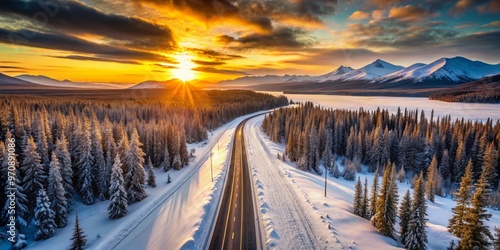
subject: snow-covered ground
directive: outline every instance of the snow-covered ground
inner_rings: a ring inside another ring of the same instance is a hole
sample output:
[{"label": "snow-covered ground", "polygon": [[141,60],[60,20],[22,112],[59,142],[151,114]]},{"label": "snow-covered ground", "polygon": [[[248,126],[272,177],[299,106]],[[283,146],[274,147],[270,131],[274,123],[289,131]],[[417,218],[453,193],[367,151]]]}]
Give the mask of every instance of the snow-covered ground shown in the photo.
[{"label": "snow-covered ground", "polygon": [[[366,110],[375,110],[379,107],[382,109],[387,109],[394,114],[400,106],[403,112],[405,107],[411,110],[425,110],[426,117],[430,117],[431,111],[434,110],[435,117],[440,116],[451,115],[452,119],[461,118],[476,120],[481,120],[485,121],[488,117],[496,120],[500,120],[500,104],[461,103],[452,103],[413,97],[394,97],[372,96],[352,96],[330,95],[318,95],[296,94],[284,94],[290,100],[302,102],[310,101],[325,108],[357,110],[362,107]],[[265,92],[275,95],[283,95],[282,92]]]},{"label": "snow-covered ground", "polygon": [[[390,238],[381,236],[369,221],[354,215],[352,209],[355,182],[338,179],[328,176],[327,187],[327,197],[324,197],[324,177],[296,169],[295,164],[278,160],[276,154],[283,153],[284,145],[271,142],[260,128],[264,116],[251,119],[247,124],[245,130],[247,141],[248,156],[252,169],[261,207],[261,213],[266,229],[267,244],[270,249],[312,249],[299,244],[303,242],[300,236],[304,231],[303,227],[295,218],[296,209],[302,208],[308,222],[316,231],[316,237],[321,240],[335,238],[325,247],[335,249],[393,249],[402,247],[399,243]],[[446,249],[452,239],[457,239],[447,231],[448,220],[452,217],[451,208],[455,206],[455,202],[449,198],[436,197],[435,203],[427,202],[429,220],[427,224],[428,244],[428,249]],[[486,224],[492,229],[494,225],[500,225],[500,211],[490,211],[494,215]],[[398,183],[400,200],[410,187],[407,183]],[[370,187],[374,174],[359,174],[363,182],[366,177]],[[297,198],[298,205],[294,205],[289,199],[291,189]],[[331,235],[325,237],[325,233]]]},{"label": "snow-covered ground", "polygon": [[[129,206],[129,213],[123,218],[112,220],[108,218],[107,209],[110,201],[98,201],[94,204],[89,206],[83,205],[80,200],[74,201],[67,226],[61,229],[57,229],[55,235],[50,239],[39,241],[30,241],[26,249],[69,249],[74,223],[75,214],[78,213],[80,224],[83,229],[88,241],[85,248],[90,249],[200,249],[208,239],[211,226],[215,219],[215,214],[222,191],[225,178],[234,131],[240,122],[251,115],[247,115],[236,119],[209,134],[209,140],[201,143],[189,145],[189,150],[194,147],[196,151],[194,162],[179,171],[170,170],[166,173],[159,169],[155,169],[157,188],[147,187],[148,196],[143,200]],[[212,162],[214,183],[211,178],[211,171],[210,152],[213,152]],[[8,248],[7,242],[0,244],[0,249]],[[172,183],[167,184],[168,174],[172,179]]]}]

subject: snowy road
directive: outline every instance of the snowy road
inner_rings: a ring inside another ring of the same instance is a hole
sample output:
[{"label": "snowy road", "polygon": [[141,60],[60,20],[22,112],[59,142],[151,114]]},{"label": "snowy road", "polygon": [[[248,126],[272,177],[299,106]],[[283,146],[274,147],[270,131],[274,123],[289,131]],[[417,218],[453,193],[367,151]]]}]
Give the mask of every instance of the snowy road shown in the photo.
[{"label": "snowy road", "polygon": [[[331,234],[325,229],[326,225],[322,223],[318,214],[310,207],[301,202],[302,198],[298,196],[295,190],[285,178],[285,174],[279,166],[283,163],[275,157],[277,156],[271,153],[258,134],[263,117],[262,116],[250,120],[245,128],[247,150],[249,161],[253,171],[253,176],[260,199],[261,213],[261,218],[265,221],[267,234],[267,244],[269,249],[341,249],[340,245],[334,243],[335,241]],[[265,200],[261,197],[265,194]]]}]

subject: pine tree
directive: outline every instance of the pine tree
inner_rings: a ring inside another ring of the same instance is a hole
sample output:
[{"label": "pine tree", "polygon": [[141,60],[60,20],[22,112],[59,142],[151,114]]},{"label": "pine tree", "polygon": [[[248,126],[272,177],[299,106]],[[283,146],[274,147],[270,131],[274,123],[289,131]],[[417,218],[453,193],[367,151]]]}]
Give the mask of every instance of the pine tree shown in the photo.
[{"label": "pine tree", "polygon": [[370,220],[375,216],[377,212],[377,208],[376,203],[377,205],[378,189],[378,168],[377,168],[374,174],[370,198]]},{"label": "pine tree", "polygon": [[437,173],[438,175],[437,166],[437,160],[436,156],[434,156],[428,168],[427,173],[427,180],[425,188],[425,192],[426,196],[430,201],[434,202],[437,185]]},{"label": "pine tree", "polygon": [[399,209],[400,225],[400,231],[401,243],[406,246],[410,220],[411,218],[411,212],[412,202],[409,189],[407,191],[402,201]]},{"label": "pine tree", "polygon": [[360,208],[361,216],[364,218],[369,219],[369,209],[368,205],[369,201],[368,196],[368,184],[366,176],[365,178],[364,189],[363,193],[363,197],[361,205],[361,210]]},{"label": "pine tree", "polygon": [[357,170],[356,171],[356,166],[354,162],[349,160],[346,164],[345,168],[344,166],[343,176],[345,180],[354,181],[356,176]]},{"label": "pine tree", "polygon": [[395,168],[393,164],[392,166],[388,163],[385,169],[380,192],[379,196],[376,203],[377,211],[375,220],[375,224],[377,228],[381,234],[393,238],[394,225],[396,221],[397,211],[397,185],[395,181]]},{"label": "pine tree", "polygon": [[56,227],[55,218],[55,212],[51,209],[51,205],[46,193],[43,188],[38,191],[36,201],[37,199],[37,205],[35,209],[35,214],[34,218],[35,222],[35,226],[38,228],[35,234],[35,240],[38,240],[50,238],[54,233],[54,228]]},{"label": "pine tree", "polygon": [[490,192],[488,182],[490,171],[485,168],[484,167],[478,183],[476,184],[476,188],[471,200],[471,207],[467,211],[464,218],[464,230],[461,234],[462,238],[459,242],[458,247],[460,249],[472,249],[487,250],[489,243],[488,239],[493,239],[488,226],[484,225],[484,221],[489,219],[492,216],[486,208]]},{"label": "pine tree", "polygon": [[448,245],[447,250],[456,250],[455,240],[454,242],[454,240],[451,240],[449,246]]},{"label": "pine tree", "polygon": [[[19,167],[16,157],[13,157],[12,162],[15,169],[15,175],[10,175],[5,181],[5,186],[3,191],[5,195],[6,199],[4,203],[2,212],[0,215],[4,218],[8,218],[11,216],[15,216],[16,220],[16,223],[23,226],[27,226],[27,219],[29,214],[27,205],[28,203],[27,196],[22,186],[21,185],[21,181]],[[15,204],[15,215],[9,214],[12,198]],[[12,137],[9,131],[6,137],[6,142]],[[8,160],[8,156],[4,160],[4,164],[9,165]],[[14,187],[14,196],[12,196],[13,189]],[[19,234],[19,231],[16,233]]]},{"label": "pine tree", "polygon": [[148,179],[147,181],[149,186],[154,187],[156,187],[156,180],[155,175],[151,161],[151,159],[149,156],[148,161],[146,165],[146,168],[148,172]]},{"label": "pine tree", "polygon": [[127,193],[124,187],[124,180],[122,174],[121,163],[119,154],[114,158],[114,164],[112,170],[111,183],[109,191],[110,195],[110,203],[108,207],[108,211],[109,217],[113,219],[122,217],[128,213]]},{"label": "pine tree", "polygon": [[410,221],[405,245],[408,250],[423,250],[427,249],[426,245],[427,241],[427,234],[425,229],[427,220],[426,217],[427,213],[426,212],[427,209],[425,195],[425,190],[423,180],[423,173],[421,172],[415,186],[411,209],[411,217]]},{"label": "pine tree", "polygon": [[93,159],[93,167],[92,171],[93,187],[94,193],[98,196],[100,200],[104,200],[107,196],[108,182],[106,174],[107,171],[103,148],[102,145],[102,139],[101,130],[97,118],[93,114],[91,125],[93,131],[91,134],[91,152]]},{"label": "pine tree", "polygon": [[170,175],[168,174],[167,184],[171,183],[172,180],[171,179]]},{"label": "pine tree", "polygon": [[145,180],[144,159],[144,153],[141,149],[142,144],[139,140],[139,136],[136,128],[133,133],[131,138],[130,145],[125,155],[124,162],[127,162],[128,170],[125,176],[125,187],[128,197],[128,202],[131,203],[144,199],[147,195],[144,189]]},{"label": "pine tree", "polygon": [[333,167],[331,173],[332,176],[338,179],[340,176],[340,171],[338,167],[338,165],[336,161],[333,162]]},{"label": "pine tree", "polygon": [[77,167],[78,171],[78,177],[79,191],[82,197],[84,204],[89,205],[94,203],[94,198],[93,187],[94,185],[92,171],[93,173],[93,162],[94,160],[91,151],[92,150],[90,138],[90,132],[88,127],[88,123],[85,118],[83,124],[83,130],[79,137],[79,143],[76,149],[78,157]]},{"label": "pine tree", "polygon": [[169,153],[168,148],[166,145],[164,148],[164,159],[160,165],[160,169],[161,168],[166,172],[170,169],[171,165],[170,164],[170,157]]},{"label": "pine tree", "polygon": [[401,167],[399,171],[398,172],[397,177],[396,177],[399,182],[402,183],[403,183],[406,178],[406,173],[404,169],[404,167]]},{"label": "pine tree", "polygon": [[61,176],[63,180],[63,186],[65,190],[65,194],[68,205],[71,204],[73,195],[72,196],[73,190],[73,172],[71,164],[71,157],[67,145],[68,143],[65,136],[65,132],[61,132],[61,138],[56,141],[55,153],[58,160]]},{"label": "pine tree", "polygon": [[494,230],[495,232],[495,237],[493,243],[493,249],[496,250],[500,250],[500,227],[495,226]]},{"label": "pine tree", "polygon": [[51,204],[51,208],[55,214],[55,221],[56,225],[60,228],[64,227],[67,223],[68,213],[68,206],[65,194],[65,190],[63,186],[63,180],[59,168],[59,163],[57,158],[54,152],[52,152],[51,162],[49,166],[49,173],[47,194]]},{"label": "pine tree", "polygon": [[73,235],[71,239],[70,239],[72,242],[70,249],[71,250],[82,250],[85,245],[86,245],[87,241],[84,234],[82,229],[80,226],[78,218],[78,215],[76,215],[75,222],[74,230],[73,231]]},{"label": "pine tree", "polygon": [[363,215],[361,210],[363,195],[363,190],[361,182],[360,177],[358,177],[358,180],[355,186],[354,200],[353,203],[353,213],[356,215],[361,216]]},{"label": "pine tree", "polygon": [[28,196],[28,202],[31,203],[29,207],[33,208],[35,197],[39,190],[41,190],[45,185],[47,176],[46,176],[42,165],[41,164],[41,159],[39,155],[36,151],[36,145],[33,138],[30,136],[27,141],[26,147],[23,152],[24,158],[22,163],[21,170],[24,176],[23,181],[23,188],[25,192]]},{"label": "pine tree", "polygon": [[483,167],[482,174],[484,173],[485,179],[485,183],[489,189],[493,188],[494,180],[496,179],[497,175],[496,170],[495,172],[495,167],[499,159],[498,158],[498,154],[496,149],[495,151],[495,148],[494,143],[490,143],[485,152],[484,157],[484,163]]},{"label": "pine tree", "polygon": [[471,195],[469,190],[472,188],[472,161],[469,162],[466,168],[464,176],[463,175],[459,189],[455,195],[456,199],[456,206],[452,209],[453,215],[449,222],[448,231],[458,237],[461,237],[463,232],[465,229],[465,217],[468,211],[470,205],[470,201]]}]

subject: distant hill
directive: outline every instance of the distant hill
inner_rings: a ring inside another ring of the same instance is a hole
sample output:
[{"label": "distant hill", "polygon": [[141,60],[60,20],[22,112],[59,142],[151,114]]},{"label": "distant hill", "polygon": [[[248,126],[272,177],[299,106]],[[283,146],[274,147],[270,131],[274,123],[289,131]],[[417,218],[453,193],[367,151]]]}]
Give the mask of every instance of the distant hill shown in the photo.
[{"label": "distant hill", "polygon": [[138,84],[130,87],[129,89],[162,89],[171,88],[183,83],[181,80],[177,79],[169,79],[171,80],[163,81],[145,81]]},{"label": "distant hill", "polygon": [[314,77],[306,75],[286,75],[282,76],[272,75],[267,75],[263,76],[246,76],[238,78],[232,80],[228,80],[222,81],[217,84],[220,87],[242,87],[253,86],[263,84],[277,83],[292,82],[300,82],[312,80]]},{"label": "distant hill", "polygon": [[0,88],[3,89],[36,89],[45,88],[48,86],[45,86],[26,81],[12,77],[0,73]]},{"label": "distant hill", "polygon": [[34,76],[36,75],[29,75],[25,74],[21,75],[15,77],[15,78],[31,82],[42,85],[57,87],[66,88],[74,88],[97,89],[110,89],[125,88],[131,85],[126,84],[110,83],[96,83],[78,82],[74,82],[69,80],[65,80],[61,81],[46,76],[40,75]]},{"label": "distant hill", "polygon": [[463,84],[441,91],[430,96],[429,99],[434,100],[438,100],[450,102],[458,102],[481,103],[500,103],[500,73],[499,75],[491,76],[483,78],[482,79]]}]

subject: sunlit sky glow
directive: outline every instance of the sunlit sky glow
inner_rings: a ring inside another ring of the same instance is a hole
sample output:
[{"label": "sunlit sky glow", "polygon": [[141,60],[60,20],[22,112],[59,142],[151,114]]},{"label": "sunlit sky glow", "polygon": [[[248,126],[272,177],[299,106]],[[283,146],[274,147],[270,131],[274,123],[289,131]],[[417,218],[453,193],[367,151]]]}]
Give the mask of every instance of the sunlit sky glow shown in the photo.
[{"label": "sunlit sky glow", "polygon": [[40,1],[50,4],[43,6],[36,0],[1,0],[0,5],[0,72],[12,76],[22,74],[45,75],[59,80],[68,79],[75,81],[136,83],[148,80],[164,80],[175,78],[188,81],[194,79],[216,81],[250,75],[279,74],[323,74],[341,65],[360,67],[378,58],[404,66],[419,62],[428,63],[442,57],[462,56],[495,64],[500,62],[500,0],[371,0],[367,1],[305,0],[196,0],[174,1],[150,0],[78,0]]}]

